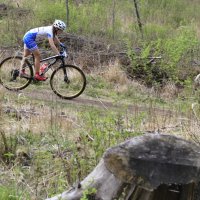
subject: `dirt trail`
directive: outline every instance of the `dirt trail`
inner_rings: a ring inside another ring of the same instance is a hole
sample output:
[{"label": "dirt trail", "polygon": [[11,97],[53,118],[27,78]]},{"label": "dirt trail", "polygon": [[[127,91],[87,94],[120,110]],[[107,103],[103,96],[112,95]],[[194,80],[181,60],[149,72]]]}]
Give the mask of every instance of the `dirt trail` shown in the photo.
[{"label": "dirt trail", "polygon": [[70,100],[62,99],[58,97],[50,90],[43,90],[31,91],[24,90],[15,92],[6,90],[1,85],[0,89],[4,90],[6,93],[10,93],[12,96],[12,93],[20,98],[21,97],[26,97],[38,100],[44,100],[52,102],[57,102],[67,104],[82,105],[94,107],[98,107],[107,110],[118,110],[124,108],[131,112],[135,113],[136,112],[140,112],[147,111],[155,113],[164,116],[162,115],[174,116],[183,115],[180,113],[163,108],[150,107],[147,103],[147,105],[139,105],[134,103],[132,104],[126,104],[119,102],[115,102],[104,100],[98,97],[94,98],[90,97],[87,97],[83,94],[80,96],[74,99]]}]

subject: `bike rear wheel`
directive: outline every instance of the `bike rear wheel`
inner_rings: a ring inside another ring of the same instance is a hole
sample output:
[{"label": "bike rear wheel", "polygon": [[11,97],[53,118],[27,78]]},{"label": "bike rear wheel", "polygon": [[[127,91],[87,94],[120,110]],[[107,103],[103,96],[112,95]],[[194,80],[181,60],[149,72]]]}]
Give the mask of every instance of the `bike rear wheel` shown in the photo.
[{"label": "bike rear wheel", "polygon": [[15,57],[9,57],[3,60],[0,64],[0,83],[6,88],[14,91],[21,90],[27,87],[30,83],[32,79],[33,75],[33,69],[29,62],[27,60],[25,63],[23,67],[25,73],[22,75],[20,75],[20,69],[21,65],[22,57],[17,56]]},{"label": "bike rear wheel", "polygon": [[62,66],[54,70],[51,76],[50,80],[50,84],[52,89],[55,94],[62,98],[67,99],[72,99],[78,97],[84,90],[86,86],[86,78],[82,70],[79,68],[75,66],[71,65],[64,65],[66,66]]}]

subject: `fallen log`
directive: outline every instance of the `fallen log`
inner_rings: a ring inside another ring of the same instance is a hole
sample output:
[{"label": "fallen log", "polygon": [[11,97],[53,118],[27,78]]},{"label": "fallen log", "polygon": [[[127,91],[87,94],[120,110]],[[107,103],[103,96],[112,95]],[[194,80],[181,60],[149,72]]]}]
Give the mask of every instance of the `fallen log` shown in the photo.
[{"label": "fallen log", "polygon": [[200,164],[200,147],[194,143],[172,135],[152,134],[144,134],[144,135],[133,138],[113,147],[109,148],[105,153],[102,159],[95,169],[82,181],[74,188],[61,194],[47,200],[56,200],[60,199],[65,200],[79,200],[83,196],[84,192],[90,188],[94,188],[96,190],[91,195],[92,199],[105,200],[119,199],[132,200],[197,200],[199,196]]}]

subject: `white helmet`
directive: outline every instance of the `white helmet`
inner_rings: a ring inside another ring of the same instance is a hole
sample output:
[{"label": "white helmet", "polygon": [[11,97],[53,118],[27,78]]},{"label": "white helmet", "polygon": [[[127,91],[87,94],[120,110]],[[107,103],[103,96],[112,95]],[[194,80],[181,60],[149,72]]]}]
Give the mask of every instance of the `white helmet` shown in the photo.
[{"label": "white helmet", "polygon": [[65,30],[66,28],[66,26],[64,22],[60,20],[55,20],[53,24],[54,27],[60,29],[61,30]]}]

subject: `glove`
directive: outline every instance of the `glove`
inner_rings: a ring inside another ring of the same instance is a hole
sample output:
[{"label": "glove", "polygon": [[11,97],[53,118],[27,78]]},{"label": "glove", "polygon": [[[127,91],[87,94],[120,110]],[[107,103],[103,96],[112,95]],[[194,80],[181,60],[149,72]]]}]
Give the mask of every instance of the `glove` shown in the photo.
[{"label": "glove", "polygon": [[68,57],[68,53],[64,51],[65,52],[60,52],[59,56],[60,55],[62,57],[66,57],[67,58]]},{"label": "glove", "polygon": [[65,57],[64,52],[60,52],[60,56],[64,57],[64,55]]}]

